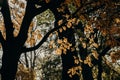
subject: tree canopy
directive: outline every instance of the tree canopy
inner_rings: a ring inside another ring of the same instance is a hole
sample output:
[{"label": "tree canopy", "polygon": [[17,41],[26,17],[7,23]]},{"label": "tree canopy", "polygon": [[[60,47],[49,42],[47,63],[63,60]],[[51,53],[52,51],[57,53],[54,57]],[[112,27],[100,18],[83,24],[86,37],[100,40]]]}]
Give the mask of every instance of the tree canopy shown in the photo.
[{"label": "tree canopy", "polygon": [[[103,68],[103,64],[106,65],[106,63],[109,67],[110,65],[109,59],[108,62],[105,56],[108,55],[114,63],[118,61],[120,58],[120,48],[119,50],[120,44],[120,1],[118,0],[1,0],[0,3],[1,11],[0,9],[2,16],[0,22],[0,42],[3,50],[2,63],[2,67],[0,72],[2,76],[2,80],[14,80],[17,71],[18,63],[19,60],[22,53],[31,52],[29,51],[34,51],[40,47],[50,36],[55,36],[54,40],[51,40],[48,47],[53,48],[58,55],[61,56],[62,64],[62,80],[79,80],[80,78],[80,74],[82,74],[82,76],[83,80],[92,80],[94,79],[93,72],[94,67],[97,66],[97,70],[98,70],[96,79],[101,80],[102,80],[103,76],[104,69]],[[41,32],[36,25],[38,20],[36,16],[40,14],[49,9],[53,14],[54,18],[54,24],[52,29],[47,32],[46,33],[46,34],[42,36]]]}]

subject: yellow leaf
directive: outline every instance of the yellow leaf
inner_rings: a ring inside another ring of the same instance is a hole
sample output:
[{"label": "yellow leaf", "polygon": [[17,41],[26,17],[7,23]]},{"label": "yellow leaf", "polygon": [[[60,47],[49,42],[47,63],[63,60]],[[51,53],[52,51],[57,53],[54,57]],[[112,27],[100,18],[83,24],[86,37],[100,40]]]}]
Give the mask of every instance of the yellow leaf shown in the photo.
[{"label": "yellow leaf", "polygon": [[75,64],[79,64],[79,60],[75,59],[74,62]]},{"label": "yellow leaf", "polygon": [[68,39],[64,37],[63,42],[67,43],[68,41]]},{"label": "yellow leaf", "polygon": [[116,18],[115,21],[116,23],[120,23],[120,18]]},{"label": "yellow leaf", "polygon": [[54,47],[51,45],[49,45],[50,50],[52,48]]},{"label": "yellow leaf", "polygon": [[42,37],[41,33],[40,35],[39,33],[37,36],[37,40],[38,38],[40,40]]},{"label": "yellow leaf", "polygon": [[26,42],[26,43],[30,43],[30,38],[28,38]]},{"label": "yellow leaf", "polygon": [[52,33],[48,36],[51,37],[52,37],[53,34]]},{"label": "yellow leaf", "polygon": [[55,32],[55,33],[58,37],[58,32],[56,31]]},{"label": "yellow leaf", "polygon": [[92,54],[94,57],[94,58],[98,60],[99,53],[98,55],[97,51],[93,50],[92,50]]},{"label": "yellow leaf", "polygon": [[74,50],[75,52],[75,48],[71,48],[72,53]]},{"label": "yellow leaf", "polygon": [[82,43],[83,48],[86,48],[87,46],[85,42]]},{"label": "yellow leaf", "polygon": [[80,66],[78,66],[78,69],[82,71],[82,67]]},{"label": "yellow leaf", "polygon": [[83,41],[83,38],[81,37],[78,39],[81,41]]},{"label": "yellow leaf", "polygon": [[63,51],[64,55],[65,54],[67,53],[67,49],[64,48]]},{"label": "yellow leaf", "polygon": [[35,44],[36,42],[34,38],[31,38],[30,41],[30,46],[36,45]]},{"label": "yellow leaf", "polygon": [[58,44],[61,44],[63,42],[61,41],[63,40],[59,39],[57,40]]},{"label": "yellow leaf", "polygon": [[59,26],[62,24],[63,20],[59,20],[58,23]]},{"label": "yellow leaf", "polygon": [[72,23],[70,22],[68,22],[67,25],[68,28],[71,28],[72,27]]},{"label": "yellow leaf", "polygon": [[13,32],[15,38],[16,37],[17,37],[19,32],[16,30]]},{"label": "yellow leaf", "polygon": [[63,30],[67,31],[66,30],[66,27],[64,26],[63,25]]},{"label": "yellow leaf", "polygon": [[79,59],[80,62],[83,62],[83,60]]},{"label": "yellow leaf", "polygon": [[100,47],[97,45],[99,44],[94,43],[92,45],[96,48]]},{"label": "yellow leaf", "polygon": [[61,55],[62,54],[62,50],[58,48],[57,48],[55,52],[56,52],[57,55]]},{"label": "yellow leaf", "polygon": [[54,42],[54,40],[50,41],[50,42],[51,46]]},{"label": "yellow leaf", "polygon": [[88,64],[90,68],[91,67],[93,66],[93,65],[91,61],[91,57],[89,56],[88,55],[84,61],[84,64]]},{"label": "yellow leaf", "polygon": [[60,34],[63,30],[61,27],[59,30]]}]

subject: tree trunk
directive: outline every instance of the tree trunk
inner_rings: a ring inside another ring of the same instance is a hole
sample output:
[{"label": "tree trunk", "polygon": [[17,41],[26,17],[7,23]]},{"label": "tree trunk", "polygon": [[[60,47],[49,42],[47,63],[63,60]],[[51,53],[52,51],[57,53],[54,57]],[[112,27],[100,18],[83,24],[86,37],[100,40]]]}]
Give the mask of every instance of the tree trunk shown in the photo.
[{"label": "tree trunk", "polygon": [[62,75],[62,80],[80,80],[80,77],[76,74],[71,77],[70,77],[68,73],[67,73],[70,68],[77,66],[74,62],[74,60],[73,56],[76,56],[77,53],[74,51],[75,52],[68,51],[67,54],[64,54],[60,57],[62,57],[62,68],[63,66]]},{"label": "tree trunk", "polygon": [[83,80],[94,80],[93,77],[92,72],[92,68],[90,67],[88,67],[90,66],[86,64],[82,64],[82,70]]},{"label": "tree trunk", "polygon": [[[58,35],[59,39],[60,39],[64,40],[62,39],[67,38],[69,43],[72,44],[71,48],[75,48],[75,41],[74,30],[71,28],[67,28],[66,24],[67,24],[67,20],[69,20],[64,16],[66,15],[70,15],[70,13],[68,8],[65,4],[64,6],[64,3],[59,4],[61,5],[52,6],[52,4],[49,8],[53,13],[55,17],[55,27],[61,26],[58,24],[59,20],[63,20],[62,24],[65,26],[66,26],[67,29],[62,31],[61,33],[58,29]],[[62,68],[63,66],[62,75],[62,80],[79,80],[80,76],[79,78],[79,75],[73,75],[71,78],[69,75],[67,72],[68,72],[68,70],[74,67],[78,66],[78,64],[75,64],[74,61],[74,57],[72,56],[77,56],[77,54],[76,50],[72,51],[67,49],[66,54],[62,53],[61,57],[62,59]],[[60,8],[61,11],[59,11]],[[66,23],[63,23],[65,22],[66,20]],[[61,10],[62,9],[64,10]]]},{"label": "tree trunk", "polygon": [[103,70],[102,65],[102,56],[99,56],[98,65],[98,74],[97,78],[98,80],[102,80],[102,74]]},{"label": "tree trunk", "polygon": [[20,56],[20,54],[17,48],[15,47],[13,47],[9,48],[11,47],[3,49],[3,53],[2,62],[1,75],[2,79],[0,80],[14,80],[16,75],[18,63]]},{"label": "tree trunk", "polygon": [[[82,72],[83,80],[94,80],[93,77],[92,72],[92,68],[87,64],[82,63],[81,68],[82,66]],[[79,53],[80,55],[82,60],[84,61],[89,53],[88,54],[87,49],[83,49],[85,48],[81,47],[81,44],[79,47],[80,51]]]}]

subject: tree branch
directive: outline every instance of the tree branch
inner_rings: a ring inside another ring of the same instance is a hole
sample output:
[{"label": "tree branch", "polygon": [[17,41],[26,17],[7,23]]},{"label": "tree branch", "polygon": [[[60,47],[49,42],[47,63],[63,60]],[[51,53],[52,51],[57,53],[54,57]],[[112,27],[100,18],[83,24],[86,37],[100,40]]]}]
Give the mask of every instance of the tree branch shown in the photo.
[{"label": "tree branch", "polygon": [[66,22],[65,22],[60,26],[56,27],[49,31],[42,39],[36,46],[29,48],[24,47],[22,48],[22,52],[27,52],[32,51],[37,49],[46,41],[50,34],[62,27]]},{"label": "tree branch", "polygon": [[49,4],[46,4],[42,6],[43,7],[37,8],[35,11],[35,15],[34,13],[35,16],[43,12],[48,9]]},{"label": "tree branch", "polygon": [[[31,15],[35,16],[43,12],[48,9],[50,4],[45,2],[45,0],[41,1],[39,0],[27,0],[27,5],[26,9],[28,10],[29,9],[32,14]],[[38,6],[40,7],[37,7]]]},{"label": "tree branch", "polygon": [[[59,26],[54,28],[45,35],[39,43],[35,46],[30,48],[26,48],[25,45],[22,49],[22,52],[27,52],[35,50],[39,48],[47,39],[51,33],[57,30],[67,23],[67,20],[66,20],[63,22],[64,23]],[[78,11],[79,13],[79,10],[83,7],[79,7],[68,19],[75,16],[75,13],[76,15]],[[41,11],[38,11],[36,14],[36,15],[40,12],[45,11],[43,10],[49,6],[44,6],[46,7],[42,9],[41,7],[38,9],[41,9]]]},{"label": "tree branch", "polygon": [[3,0],[3,2],[1,10],[2,15],[3,15],[5,27],[6,29],[6,40],[11,38],[12,36],[13,38],[13,32],[14,28],[13,30],[13,24],[11,19],[9,7],[8,2],[8,0]]},{"label": "tree branch", "polygon": [[107,47],[103,49],[103,50],[99,56],[104,56],[111,48],[112,47],[108,46]]},{"label": "tree branch", "polygon": [[[67,23],[67,20],[66,20],[62,23],[64,24],[60,24],[62,25],[54,28],[45,35],[42,39],[36,46],[29,48],[23,47],[22,52],[27,52],[35,50],[39,48],[47,39],[51,33],[57,30],[63,26],[63,25]],[[49,4],[45,4],[47,5],[44,5],[44,8],[40,7],[38,10],[38,12],[36,12],[36,16],[37,14],[42,12],[48,8]],[[78,13],[76,12],[80,12],[78,11],[83,7],[79,7],[69,18],[76,16],[74,15]],[[87,5],[91,3],[93,2],[91,2],[89,3],[84,4]],[[84,13],[86,13],[85,11]],[[98,8],[97,7],[97,9],[98,9]],[[40,10],[39,11],[39,9],[40,9]],[[93,11],[93,10],[92,9],[92,11]]]},{"label": "tree branch", "polygon": [[[33,0],[27,0],[26,12],[25,13],[21,26],[20,31],[17,37],[17,41],[18,40],[22,39],[22,42],[19,44],[24,44],[27,38],[27,34],[28,32],[29,26],[32,20],[38,13],[42,13],[44,11],[48,8],[47,3],[46,6],[41,6],[43,7],[37,8],[35,6],[35,1]],[[24,37],[23,38],[23,36],[24,36]]]},{"label": "tree branch", "polygon": [[34,6],[36,4],[42,6],[40,8],[36,8],[35,12],[35,16],[48,9],[51,7],[57,8],[61,3],[65,1],[66,0],[50,0],[50,2],[46,3],[45,0],[43,1],[36,1],[39,3],[34,3]]}]

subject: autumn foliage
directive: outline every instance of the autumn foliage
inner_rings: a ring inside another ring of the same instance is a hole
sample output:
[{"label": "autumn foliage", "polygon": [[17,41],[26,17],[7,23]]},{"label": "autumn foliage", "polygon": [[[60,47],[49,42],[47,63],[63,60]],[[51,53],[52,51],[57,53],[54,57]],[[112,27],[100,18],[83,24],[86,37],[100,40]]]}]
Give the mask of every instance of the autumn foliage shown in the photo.
[{"label": "autumn foliage", "polygon": [[[57,35],[55,40],[50,41],[48,47],[55,50],[55,53],[61,57],[63,65],[63,69],[62,73],[63,73],[62,77],[65,78],[73,80],[78,80],[80,79],[82,73],[82,78],[85,80],[89,80],[87,79],[93,80],[94,76],[92,75],[93,73],[93,67],[97,68],[97,74],[96,79],[101,80],[103,75],[103,65],[101,64],[105,64],[106,60],[107,60],[105,56],[105,55],[109,55],[109,56],[113,63],[116,63],[120,58],[120,52],[119,48],[115,49],[115,47],[120,47],[120,8],[119,10],[120,5],[120,1],[118,0],[55,0],[57,1],[51,0],[25,0],[27,1],[19,0],[17,1],[13,0],[9,0],[10,12],[10,14],[8,22],[10,21],[10,23],[5,22],[5,15],[2,16],[0,20],[0,29],[1,33],[0,38],[3,40],[0,40],[2,48],[4,49],[3,54],[8,53],[7,49],[6,51],[6,45],[10,52],[13,52],[15,56],[16,55],[17,55],[17,59],[15,67],[17,68],[17,63],[19,59],[22,52],[23,53],[24,53],[38,49],[47,39],[49,37],[54,36],[52,35]],[[54,28],[49,31],[43,36],[42,36],[41,32],[37,27],[37,19],[36,15],[37,15],[47,10],[47,9],[51,10],[54,16],[55,20],[54,24]],[[17,77],[21,77],[25,79],[22,80],[30,80],[30,79],[34,80],[35,76],[35,73],[33,69],[25,68],[23,64],[19,64],[19,71],[15,72]],[[11,47],[16,48],[16,52],[11,51]],[[10,28],[5,25],[11,24],[10,27],[12,27],[11,30],[9,31]],[[20,44],[17,40],[21,40],[19,39],[23,38],[22,42]],[[17,43],[17,46],[12,46],[11,44],[13,43]],[[2,5],[2,9],[7,8]],[[2,15],[6,12],[2,11]],[[6,70],[2,66],[3,71]],[[20,55],[16,54],[15,53],[19,53]],[[4,72],[2,74],[4,77]],[[12,57],[10,57],[11,61]],[[26,78],[24,77],[29,76]],[[29,13],[31,12],[32,14]],[[12,33],[9,32],[11,31]],[[6,65],[5,63],[4,66]]]}]

